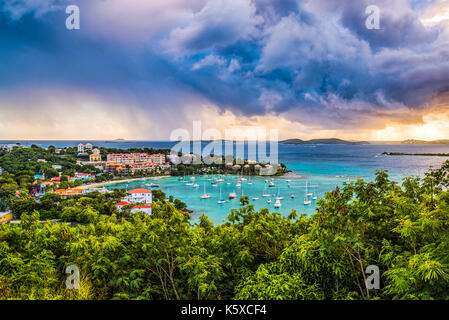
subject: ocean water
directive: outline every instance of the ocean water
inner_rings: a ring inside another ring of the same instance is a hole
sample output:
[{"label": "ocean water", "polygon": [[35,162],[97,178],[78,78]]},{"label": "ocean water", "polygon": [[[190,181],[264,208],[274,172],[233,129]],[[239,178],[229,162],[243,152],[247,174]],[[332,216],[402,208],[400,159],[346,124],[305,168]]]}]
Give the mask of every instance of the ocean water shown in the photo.
[{"label": "ocean water", "polygon": [[[184,201],[193,212],[192,219],[196,220],[203,211],[216,224],[222,223],[229,213],[231,208],[240,208],[239,198],[242,194],[247,195],[256,208],[268,208],[279,212],[284,215],[288,215],[292,209],[309,214],[315,212],[315,201],[310,205],[304,205],[304,198],[306,183],[309,191],[318,197],[322,197],[325,192],[333,190],[337,185],[341,185],[349,179],[353,180],[359,178],[369,180],[373,178],[376,169],[383,169],[388,171],[392,179],[399,182],[407,175],[422,175],[432,167],[438,167],[448,158],[444,157],[414,156],[383,156],[382,152],[423,153],[449,153],[449,145],[442,144],[438,145],[425,144],[419,145],[397,144],[370,144],[368,145],[278,145],[279,161],[285,163],[292,172],[282,177],[273,178],[273,182],[276,186],[272,188],[267,187],[266,179],[272,180],[266,177],[251,177],[246,181],[242,181],[240,188],[236,187],[237,176],[224,176],[225,181],[213,188],[210,179],[218,177],[204,176],[196,176],[194,183],[198,184],[199,188],[188,186],[178,181],[177,177],[154,179],[111,185],[107,188],[132,188],[141,187],[150,188],[146,185],[152,182],[159,184],[164,192]],[[172,142],[138,141],[115,142],[97,141],[89,141],[96,146],[119,148],[139,148],[143,147],[164,148],[170,148],[176,143]],[[75,146],[81,141],[20,141],[24,146],[34,144],[45,147],[52,145],[56,147]],[[274,209],[275,197],[279,195],[285,198],[281,200],[282,208]],[[204,191],[204,185],[207,193],[212,194],[210,199],[200,199]],[[267,203],[268,198],[261,197],[265,193],[271,193],[272,204]],[[234,192],[238,195],[236,199],[228,200],[229,192]],[[254,159],[257,155],[245,153],[245,157]],[[223,205],[216,202],[222,198],[226,200]],[[15,143],[16,141],[0,141],[0,143]],[[293,193],[296,198],[290,198]],[[258,200],[251,199],[258,196]]]}]

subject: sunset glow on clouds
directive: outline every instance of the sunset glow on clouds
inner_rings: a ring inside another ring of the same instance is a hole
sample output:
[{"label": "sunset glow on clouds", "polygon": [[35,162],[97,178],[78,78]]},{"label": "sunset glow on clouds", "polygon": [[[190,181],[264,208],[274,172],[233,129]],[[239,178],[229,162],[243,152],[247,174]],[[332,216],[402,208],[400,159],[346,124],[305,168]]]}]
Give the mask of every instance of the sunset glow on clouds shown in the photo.
[{"label": "sunset glow on clouds", "polygon": [[[167,0],[163,1],[115,0],[7,0],[0,3],[0,139],[168,139],[172,130],[182,127],[190,130],[193,120],[202,120],[206,126],[221,129],[254,125],[278,129],[281,138],[304,138],[337,137],[346,139],[369,140],[434,139],[449,138],[449,0],[340,0],[287,0],[281,1],[259,0]],[[68,31],[65,27],[65,7],[70,4],[78,4],[81,14],[81,29]],[[380,30],[368,30],[365,26],[365,7],[376,4],[380,9]]]}]

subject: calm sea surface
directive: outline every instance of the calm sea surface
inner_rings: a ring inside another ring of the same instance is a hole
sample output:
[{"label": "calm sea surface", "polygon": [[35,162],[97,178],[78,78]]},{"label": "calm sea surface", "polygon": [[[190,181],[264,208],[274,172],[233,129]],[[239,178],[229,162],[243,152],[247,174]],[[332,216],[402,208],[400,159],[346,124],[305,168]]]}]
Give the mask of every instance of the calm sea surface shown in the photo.
[{"label": "calm sea surface", "polygon": [[[436,167],[440,166],[447,158],[443,157],[405,156],[382,156],[382,152],[427,153],[449,153],[449,145],[368,144],[370,145],[278,145],[279,161],[286,164],[293,172],[280,178],[272,179],[276,187],[268,187],[267,177],[252,177],[245,181],[241,181],[241,186],[237,187],[237,176],[228,176],[222,177],[225,181],[213,186],[211,179],[221,177],[197,176],[193,182],[200,186],[196,188],[181,182],[175,177],[157,179],[151,179],[124,184],[116,184],[108,188],[122,187],[126,188],[145,187],[150,183],[157,183],[164,192],[186,202],[189,208],[193,210],[192,218],[196,219],[203,211],[216,224],[221,223],[229,213],[231,208],[240,208],[239,198],[242,194],[247,195],[256,208],[269,208],[274,211],[275,197],[280,196],[285,198],[281,201],[282,207],[276,210],[286,216],[292,209],[311,214],[315,211],[313,199],[311,205],[304,205],[304,198],[307,184],[307,192],[319,197],[349,179],[363,178],[368,180],[373,178],[376,169],[383,169],[388,170],[391,177],[398,182],[407,175],[423,175],[431,166]],[[171,148],[175,142],[136,141],[116,142],[90,141],[94,145],[103,147],[118,148],[139,148],[143,147],[164,148]],[[35,144],[44,147],[51,145],[56,147],[75,146],[80,142],[88,141],[19,141],[24,145]],[[211,199],[200,199],[205,190],[211,195]],[[234,191],[238,197],[229,201],[228,194]],[[227,200],[222,205],[216,202],[221,199]],[[245,157],[255,158],[254,154],[245,154]],[[0,141],[0,143],[14,143],[18,141]],[[262,197],[263,194],[270,194],[272,197]],[[268,199],[272,199],[272,203],[267,203]]]}]

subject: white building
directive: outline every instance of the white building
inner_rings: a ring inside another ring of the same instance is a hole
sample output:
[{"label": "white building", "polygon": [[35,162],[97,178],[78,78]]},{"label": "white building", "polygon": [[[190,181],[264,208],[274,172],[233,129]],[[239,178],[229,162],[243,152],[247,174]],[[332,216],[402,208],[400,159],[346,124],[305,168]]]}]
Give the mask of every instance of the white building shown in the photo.
[{"label": "white building", "polygon": [[3,171],[2,167],[0,165],[0,177],[2,175]]},{"label": "white building", "polygon": [[11,152],[14,147],[13,145],[0,144],[0,150],[5,150],[3,151]]},{"label": "white building", "polygon": [[152,192],[149,190],[142,188],[138,188],[128,191],[127,192],[127,197],[123,200],[130,203],[135,204],[151,204],[152,202]]},{"label": "white building", "polygon": [[120,210],[126,206],[132,205],[131,210],[132,213],[139,212],[143,212],[150,215],[152,212],[152,191],[142,188],[137,188],[127,192],[127,196],[120,202],[116,204],[117,208]]},{"label": "white building", "polygon": [[98,148],[94,148],[93,150],[92,148],[92,153],[95,154],[100,154],[100,150]]},{"label": "white building", "polygon": [[79,144],[78,145],[78,151],[79,153],[83,153],[87,151],[88,150],[92,150],[92,144],[90,143],[83,144],[81,143]]}]

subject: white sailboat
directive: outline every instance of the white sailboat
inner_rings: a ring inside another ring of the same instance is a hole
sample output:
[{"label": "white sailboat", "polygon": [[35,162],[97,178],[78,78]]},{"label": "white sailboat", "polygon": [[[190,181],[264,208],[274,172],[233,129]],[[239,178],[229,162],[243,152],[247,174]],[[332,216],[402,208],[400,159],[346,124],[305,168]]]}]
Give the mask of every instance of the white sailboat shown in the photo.
[{"label": "white sailboat", "polygon": [[222,204],[226,202],[222,197],[222,190],[220,187],[220,201],[219,199],[217,203],[219,204]]},{"label": "white sailboat", "polygon": [[204,185],[204,194],[201,196],[199,197],[202,199],[207,199],[211,197],[209,193],[208,195],[206,192],[205,182]]},{"label": "white sailboat", "polygon": [[278,193],[276,199],[277,200],[282,200],[285,198],[281,196],[280,195],[280,188],[278,188]]},{"label": "white sailboat", "polygon": [[279,199],[277,199],[274,205],[275,208],[280,208],[281,207],[281,203]]},{"label": "white sailboat", "polygon": [[311,196],[314,194],[312,193],[308,193],[308,181],[306,181],[306,194],[307,196]]},{"label": "white sailboat", "polygon": [[310,194],[308,192],[308,184],[306,180],[306,188],[304,198],[304,205],[310,205],[312,201],[311,200],[310,201],[308,197]]},{"label": "white sailboat", "polygon": [[264,188],[264,192],[262,196],[263,197],[271,197],[271,194],[267,194],[266,191],[266,184]]}]

